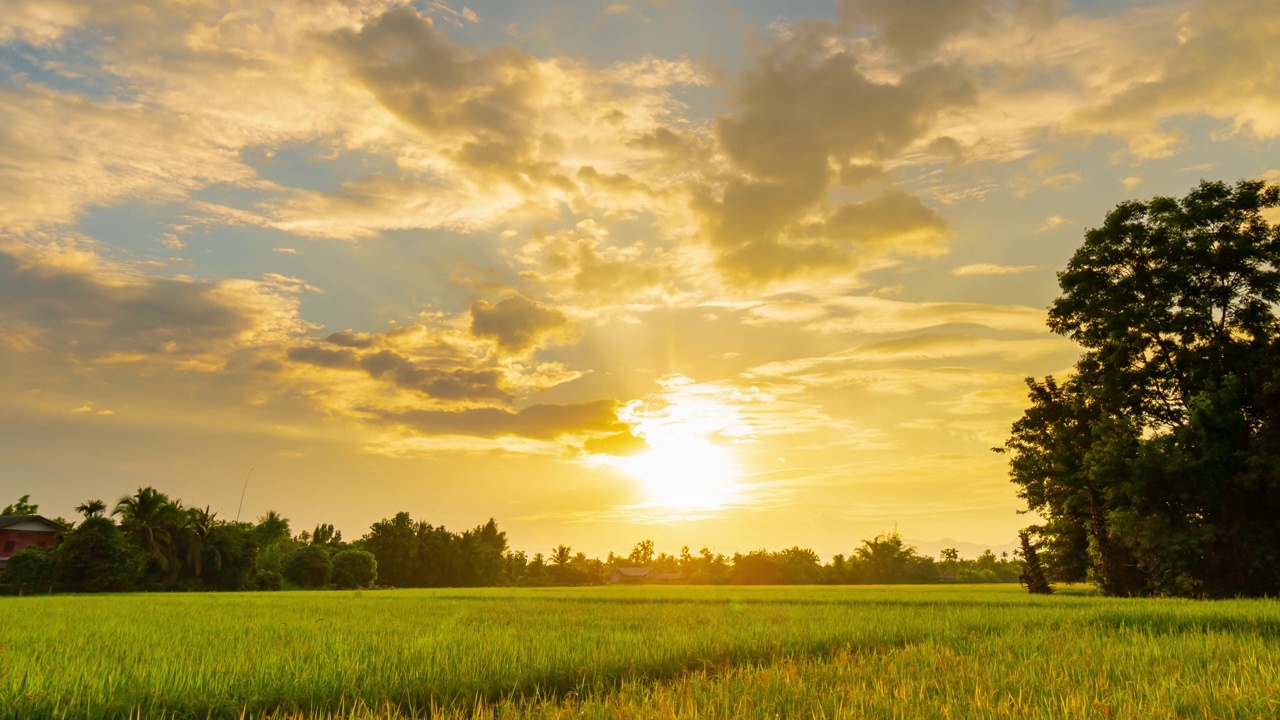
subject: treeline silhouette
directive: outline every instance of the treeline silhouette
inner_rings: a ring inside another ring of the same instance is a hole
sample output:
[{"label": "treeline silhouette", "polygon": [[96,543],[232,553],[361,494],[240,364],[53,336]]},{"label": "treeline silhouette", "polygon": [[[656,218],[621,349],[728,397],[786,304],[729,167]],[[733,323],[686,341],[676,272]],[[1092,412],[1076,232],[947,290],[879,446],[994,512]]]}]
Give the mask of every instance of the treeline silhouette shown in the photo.
[{"label": "treeline silhouette", "polygon": [[[955,549],[944,550],[938,559],[920,554],[895,531],[862,541],[859,547],[824,564],[812,549],[794,547],[779,551],[760,550],[728,556],[703,548],[695,554],[685,547],[677,555],[656,552],[652,540],[641,540],[626,554],[609,553],[605,559],[593,558],[564,544],[533,556],[511,548],[494,520],[464,532],[453,532],[401,513],[374,523],[363,537],[347,542],[331,523],[294,534],[288,520],[272,510],[251,523],[222,520],[207,508],[189,507],[150,486],[120,499],[109,511],[106,502],[94,499],[75,508],[84,518],[76,523],[59,518],[59,541],[48,549],[30,545],[12,556],[0,578],[0,588],[9,593],[168,591],[216,591],[392,587],[572,586],[625,582],[658,582],[680,584],[850,584],[968,582],[1017,582],[1022,571],[1021,558],[987,551],[975,559],[961,559]],[[39,509],[24,496],[0,515],[37,515]]]}]

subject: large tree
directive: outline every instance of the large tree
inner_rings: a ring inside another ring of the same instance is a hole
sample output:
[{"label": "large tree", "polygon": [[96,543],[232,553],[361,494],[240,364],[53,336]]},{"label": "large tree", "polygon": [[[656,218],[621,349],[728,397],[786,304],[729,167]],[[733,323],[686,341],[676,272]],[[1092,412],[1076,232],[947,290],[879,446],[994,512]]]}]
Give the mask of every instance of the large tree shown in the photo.
[{"label": "large tree", "polygon": [[1021,495],[1046,522],[1038,528],[1050,574],[1067,581],[1091,577],[1108,593],[1213,596],[1276,594],[1280,589],[1280,330],[1280,227],[1268,224],[1263,212],[1280,206],[1280,187],[1244,180],[1233,187],[1221,182],[1203,182],[1185,197],[1124,202],[1108,214],[1103,226],[1087,231],[1085,241],[1058,278],[1062,292],[1049,311],[1049,328],[1078,342],[1085,349],[1070,380],[1029,381],[1032,401],[1004,447],[1011,455],[1011,475]]}]

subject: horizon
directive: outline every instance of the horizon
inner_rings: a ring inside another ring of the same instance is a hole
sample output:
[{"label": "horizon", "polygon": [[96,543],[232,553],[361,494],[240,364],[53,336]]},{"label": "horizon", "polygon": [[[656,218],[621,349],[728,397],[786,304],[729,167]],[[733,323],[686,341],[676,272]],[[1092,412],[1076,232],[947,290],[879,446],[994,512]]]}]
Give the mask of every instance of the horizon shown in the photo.
[{"label": "horizon", "polygon": [[95,497],[110,503],[147,484],[233,520],[244,487],[243,521],[276,509],[299,531],[330,522],[352,540],[399,511],[458,532],[495,518],[518,550],[564,544],[599,558],[650,537],[665,552],[705,546],[726,553],[808,546],[825,559],[891,530],[918,547],[1009,547],[1027,520],[998,448],[1027,404],[1023,378],[1069,373],[1080,349],[1044,326],[1058,271],[1109,210],[1124,200],[1183,195],[1201,179],[1280,181],[1280,95],[1269,58],[1280,6],[1261,0],[1124,3],[978,0],[946,6],[880,0],[724,5],[663,0],[518,5],[499,2],[324,3],[162,2],[142,16],[119,2],[17,3],[0,25],[0,409],[0,503],[28,493],[46,516],[74,517],[73,506]]}]

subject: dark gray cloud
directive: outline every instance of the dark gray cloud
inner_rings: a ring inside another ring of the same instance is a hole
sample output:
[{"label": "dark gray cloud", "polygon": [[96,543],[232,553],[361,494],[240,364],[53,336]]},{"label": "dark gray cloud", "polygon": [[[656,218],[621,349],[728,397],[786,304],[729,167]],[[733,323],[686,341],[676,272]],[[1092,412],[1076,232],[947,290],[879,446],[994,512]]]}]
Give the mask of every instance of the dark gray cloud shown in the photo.
[{"label": "dark gray cloud", "polygon": [[509,352],[522,352],[540,344],[549,336],[562,333],[569,327],[568,317],[558,310],[532,301],[519,294],[492,305],[484,300],[473,303],[471,310],[472,317],[471,332],[476,336],[495,340],[502,349]]},{"label": "dark gray cloud", "polygon": [[290,361],[328,369],[360,371],[377,380],[382,380],[402,389],[414,391],[435,399],[450,401],[493,401],[510,402],[511,396],[503,387],[503,374],[496,369],[480,367],[435,366],[412,359],[398,352],[387,349],[361,354],[349,349],[333,350],[318,346],[303,346],[288,349],[287,356]]},{"label": "dark gray cloud", "polygon": [[105,269],[87,252],[59,255],[12,248],[0,251],[0,325],[5,325],[12,345],[20,334],[24,343],[79,362],[165,360],[181,361],[198,356],[225,356],[236,349],[280,339],[280,333],[301,332],[303,324],[297,319],[292,297],[280,287],[251,281],[212,282],[158,277],[140,277]]},{"label": "dark gray cloud", "polygon": [[429,136],[451,143],[455,160],[465,166],[514,181],[541,167],[536,158],[540,140],[535,131],[536,102],[541,95],[543,82],[537,68],[537,59],[514,46],[498,46],[482,52],[453,42],[410,5],[385,12],[358,30],[341,30],[331,35],[331,41],[356,75],[385,107]]},{"label": "dark gray cloud", "polygon": [[842,25],[848,29],[873,29],[883,44],[903,59],[913,61],[934,51],[950,36],[966,29],[990,15],[988,11],[997,4],[996,0],[836,0],[836,6]]},{"label": "dark gray cloud", "polygon": [[373,347],[376,341],[373,335],[365,333],[357,333],[348,329],[332,333],[324,338],[326,342],[335,345],[348,348],[365,349]]}]

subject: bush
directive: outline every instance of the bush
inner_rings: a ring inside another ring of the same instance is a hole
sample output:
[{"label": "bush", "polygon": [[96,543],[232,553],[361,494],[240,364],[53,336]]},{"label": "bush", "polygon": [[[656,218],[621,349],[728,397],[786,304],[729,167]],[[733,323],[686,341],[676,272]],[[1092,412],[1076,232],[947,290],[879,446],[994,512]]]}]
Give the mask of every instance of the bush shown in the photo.
[{"label": "bush", "polygon": [[271,571],[260,571],[254,576],[253,583],[256,590],[263,591],[280,591],[283,587],[283,576],[279,573]]},{"label": "bush", "polygon": [[301,588],[319,588],[328,584],[333,572],[333,565],[326,549],[320,546],[309,545],[298,549],[292,553],[286,558],[283,574],[284,578],[294,585]]},{"label": "bush", "polygon": [[339,552],[332,558],[333,572],[332,578],[336,587],[343,589],[371,587],[377,577],[377,562],[375,557],[367,551],[353,549]]},{"label": "bush", "polygon": [[35,546],[28,546],[9,558],[6,568],[0,576],[0,582],[7,586],[10,592],[21,595],[51,592],[53,582],[54,560],[51,551]]}]

